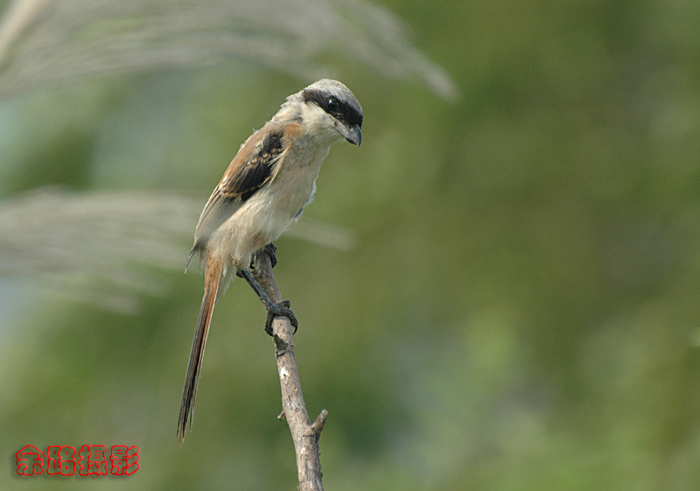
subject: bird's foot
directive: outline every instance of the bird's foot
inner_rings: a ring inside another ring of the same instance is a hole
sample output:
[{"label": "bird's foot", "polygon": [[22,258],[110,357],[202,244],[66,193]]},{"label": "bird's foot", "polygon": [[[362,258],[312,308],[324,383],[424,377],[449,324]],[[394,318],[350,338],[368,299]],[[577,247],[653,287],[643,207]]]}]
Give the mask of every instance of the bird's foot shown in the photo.
[{"label": "bird's foot", "polygon": [[268,309],[268,314],[265,327],[265,331],[268,335],[273,336],[272,323],[276,316],[283,316],[288,318],[294,328],[294,334],[296,334],[298,327],[298,322],[294,314],[290,308],[291,304],[289,300],[285,300],[277,304],[272,304]]},{"label": "bird's foot", "polygon": [[269,256],[271,264],[271,267],[274,268],[278,262],[276,256],[276,251],[277,249],[275,244],[273,243],[268,243],[263,249],[264,252]]}]

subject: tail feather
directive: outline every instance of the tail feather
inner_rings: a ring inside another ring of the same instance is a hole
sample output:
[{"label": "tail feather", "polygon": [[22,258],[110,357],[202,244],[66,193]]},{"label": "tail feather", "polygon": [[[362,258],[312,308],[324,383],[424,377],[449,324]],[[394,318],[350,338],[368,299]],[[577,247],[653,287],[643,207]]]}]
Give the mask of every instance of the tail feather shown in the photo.
[{"label": "tail feather", "polygon": [[182,397],[178,421],[178,428],[177,433],[180,445],[184,442],[188,419],[191,427],[194,413],[196,392],[208,333],[222,273],[222,262],[210,258],[207,262],[205,281],[205,291],[200,311],[190,356]]},{"label": "tail feather", "polygon": [[[186,262],[185,268],[185,272],[187,272],[190,263],[193,257],[197,252],[201,252],[202,247],[199,243],[195,243],[191,249]],[[200,262],[200,268],[201,266],[201,261]],[[201,260],[201,256],[200,255],[200,260]]]}]

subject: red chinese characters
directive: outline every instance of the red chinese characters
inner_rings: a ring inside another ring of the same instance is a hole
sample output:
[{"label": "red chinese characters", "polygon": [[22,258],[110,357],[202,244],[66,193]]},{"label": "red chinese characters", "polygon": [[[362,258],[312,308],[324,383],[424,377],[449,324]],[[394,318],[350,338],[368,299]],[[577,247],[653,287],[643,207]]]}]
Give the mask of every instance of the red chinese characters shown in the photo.
[{"label": "red chinese characters", "polygon": [[67,446],[49,446],[47,450],[47,456],[46,473],[50,475],[60,474],[58,475],[69,476],[74,475],[76,463],[75,456],[75,448]]},{"label": "red chinese characters", "polygon": [[43,470],[43,464],[44,454],[42,452],[32,445],[27,445],[16,453],[17,474],[28,476],[41,474]]},{"label": "red chinese characters", "polygon": [[102,445],[83,445],[80,452],[79,469],[80,467],[79,473],[81,476],[94,475],[108,475],[106,457],[105,459],[106,446]]},{"label": "red chinese characters", "polygon": [[111,471],[112,475],[131,475],[139,469],[138,447],[134,446],[130,447],[124,446],[113,446],[111,452],[110,460],[112,464]]},{"label": "red chinese characters", "polygon": [[[139,470],[138,446],[113,445],[108,456],[106,445],[83,445],[77,455],[75,447],[65,446],[49,446],[45,454],[33,445],[27,445],[16,453],[17,474],[24,476],[40,475],[45,469],[47,475],[73,476],[77,467],[79,476],[102,475],[130,475]],[[46,457],[46,462],[44,467],[44,457]]]}]

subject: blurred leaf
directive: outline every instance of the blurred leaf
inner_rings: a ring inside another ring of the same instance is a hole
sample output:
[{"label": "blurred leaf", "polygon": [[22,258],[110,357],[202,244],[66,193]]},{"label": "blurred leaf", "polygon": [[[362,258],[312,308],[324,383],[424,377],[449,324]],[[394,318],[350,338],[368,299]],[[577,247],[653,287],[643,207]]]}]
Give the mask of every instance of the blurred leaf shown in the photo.
[{"label": "blurred leaf", "polygon": [[[185,260],[201,205],[198,201],[176,193],[153,192],[73,193],[52,188],[41,188],[0,204],[0,275],[28,278],[43,287],[117,311],[132,312],[136,307],[139,294],[157,295],[164,292],[164,280],[157,269],[184,269]],[[303,220],[288,235],[317,243],[323,246],[347,250],[353,247],[355,241],[353,231],[317,221]]]},{"label": "blurred leaf", "polygon": [[388,11],[359,0],[202,0],[14,0],[5,14],[0,31],[0,96],[8,96],[30,89],[100,75],[210,64],[230,55],[311,80],[328,73],[329,67],[320,65],[315,59],[326,53],[350,55],[391,77],[419,80],[442,98],[456,98],[457,90],[447,73],[410,45],[406,38],[405,28],[397,17]]}]

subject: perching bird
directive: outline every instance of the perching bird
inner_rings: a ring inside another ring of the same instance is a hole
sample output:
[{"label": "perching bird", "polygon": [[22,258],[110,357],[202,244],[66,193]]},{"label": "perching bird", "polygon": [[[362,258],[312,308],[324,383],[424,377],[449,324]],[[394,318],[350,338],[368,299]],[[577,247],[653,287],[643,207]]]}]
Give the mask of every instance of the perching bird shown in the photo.
[{"label": "perching bird", "polygon": [[343,139],[360,146],[363,111],[355,96],[344,84],[333,80],[323,79],[290,96],[271,120],[246,140],[232,161],[205,206],[195,231],[195,241],[187,261],[188,265],[195,253],[199,253],[201,262],[205,264],[205,291],[199,315],[182,396],[177,433],[181,444],[184,440],[187,423],[193,417],[196,392],[208,332],[215,304],[237,274],[247,280],[268,310],[267,331],[275,315],[287,316],[296,328],[297,323],[288,302],[272,303],[248,270],[254,254],[273,242],[301,215],[306,204],[310,202],[315,191],[315,183],[322,163],[328,154],[332,144]]}]

